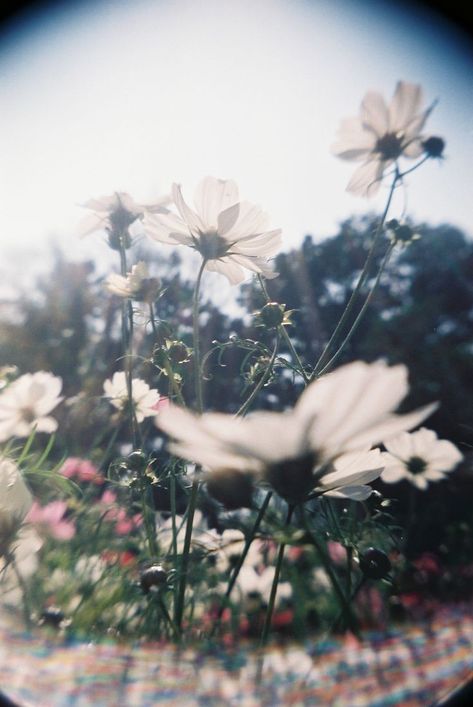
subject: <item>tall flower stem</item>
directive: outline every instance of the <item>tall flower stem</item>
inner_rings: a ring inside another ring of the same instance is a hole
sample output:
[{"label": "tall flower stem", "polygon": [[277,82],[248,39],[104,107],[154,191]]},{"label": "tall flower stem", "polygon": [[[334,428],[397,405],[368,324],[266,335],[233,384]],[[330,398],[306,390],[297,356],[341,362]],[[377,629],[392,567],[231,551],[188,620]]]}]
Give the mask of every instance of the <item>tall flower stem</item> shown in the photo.
[{"label": "tall flower stem", "polygon": [[243,551],[237,563],[234,568],[226,589],[225,595],[221,602],[217,615],[216,621],[210,634],[210,638],[214,635],[220,624],[221,619],[226,605],[237,580],[239,574],[248,554],[251,545],[257,533],[272,496],[272,492],[268,491],[260,508],[252,528],[246,539]]},{"label": "tall flower stem", "polygon": [[339,601],[343,615],[346,617],[347,624],[356,636],[358,633],[357,621],[352,611],[349,598],[347,598],[333,569],[329,558],[322,544],[309,527],[303,506],[300,506],[301,517],[303,521],[305,530],[310,541],[314,546],[325,570],[330,580],[333,589]]},{"label": "tall flower stem", "polygon": [[310,376],[310,380],[320,376],[332,348],[345,326],[352,312],[359,294],[368,276],[376,248],[378,244],[391,204],[395,189],[400,178],[400,174],[398,168],[396,168],[383,213],[376,230],[371,247],[368,253],[364,266],[344,311],[331,336],[317,362]]},{"label": "tall flower stem", "polygon": [[[180,632],[181,630],[189,561],[190,548],[192,536],[193,522],[197,502],[199,487],[199,481],[196,475],[192,482],[191,490],[188,507],[186,528],[182,559],[180,584],[175,607],[175,622]],[[194,372],[195,382],[196,404],[198,412],[202,414],[203,408],[203,399],[201,369],[200,346],[199,317],[199,299],[202,276],[207,262],[204,258],[199,269],[194,290],[193,303],[193,336],[194,358]]]},{"label": "tall flower stem", "polygon": [[194,477],[191,489],[188,508],[186,528],[182,558],[180,583],[175,608],[175,623],[180,633],[181,631],[183,614],[188,571],[190,550],[192,535],[193,522],[196,506],[199,488],[199,481]]},{"label": "tall flower stem", "polygon": [[260,378],[252,392],[247,399],[241,406],[236,413],[236,416],[244,416],[260,391],[263,387],[271,374],[272,369],[278,352],[280,340],[280,336],[278,332],[272,354],[267,367],[263,374]]},{"label": "tall flower stem", "polygon": [[[281,542],[278,549],[277,557],[275,567],[275,572],[273,580],[267,609],[259,646],[262,648],[266,645],[271,625],[278,585],[286,544],[285,542]],[[286,526],[288,526],[291,520],[294,509],[294,505],[289,505],[286,520]]]},{"label": "tall flower stem", "polygon": [[379,284],[382,275],[385,269],[394,248],[395,244],[394,241],[388,248],[381,264],[375,281],[350,329],[335,353],[319,372],[318,375],[320,376],[327,372],[333,366],[351,339],[358,327],[362,319]]},{"label": "tall flower stem", "polygon": [[202,277],[207,261],[203,259],[198,273],[194,291],[193,302],[193,337],[194,359],[195,392],[196,396],[196,406],[199,413],[203,412],[203,396],[201,370],[200,343],[199,320],[199,303],[200,289]]},{"label": "tall flower stem", "polygon": [[[136,449],[138,445],[138,430],[133,402],[132,389],[132,351],[133,329],[133,312],[131,300],[124,299],[122,305],[122,345],[124,360],[124,369],[126,378],[128,401],[128,406],[131,425],[133,445]],[[126,234],[120,234],[118,241],[120,258],[121,274],[123,277],[127,277],[126,238]]]},{"label": "tall flower stem", "polygon": [[[306,372],[300,357],[296,350],[288,333],[285,327],[279,324],[278,328],[278,332],[284,339],[288,347],[290,352],[297,364],[300,373],[306,385],[310,382],[310,378]],[[271,302],[271,299],[268,293],[266,286],[262,277],[258,274],[258,281],[264,295],[267,303]]]}]

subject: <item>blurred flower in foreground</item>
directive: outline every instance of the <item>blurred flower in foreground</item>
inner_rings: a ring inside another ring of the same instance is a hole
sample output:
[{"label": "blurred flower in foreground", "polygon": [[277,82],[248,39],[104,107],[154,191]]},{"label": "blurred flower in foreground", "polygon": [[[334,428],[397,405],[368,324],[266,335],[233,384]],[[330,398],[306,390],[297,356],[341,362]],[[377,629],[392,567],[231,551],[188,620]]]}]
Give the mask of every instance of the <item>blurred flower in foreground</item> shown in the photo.
[{"label": "blurred flower in foreground", "polygon": [[32,496],[26,485],[18,468],[14,462],[8,459],[0,459],[0,555],[1,549],[11,531],[20,524],[28,512],[32,504]]},{"label": "blurred flower in foreground", "polygon": [[132,298],[139,301],[152,302],[156,299],[160,285],[158,278],[150,278],[147,265],[142,260],[134,265],[126,277],[114,273],[108,276],[105,285],[108,291],[119,297],[126,298]]},{"label": "blurred flower in foreground", "polygon": [[53,433],[57,428],[58,424],[56,420],[48,415],[63,399],[60,395],[62,384],[61,378],[54,376],[50,373],[41,371],[33,374],[29,373],[22,376],[8,386],[0,395],[0,442],[14,436],[19,437],[28,437],[34,428],[39,432]]},{"label": "blurred flower in foreground", "polygon": [[[160,397],[158,391],[150,388],[146,382],[138,378],[133,378],[132,383],[132,396],[136,418],[137,422],[142,422],[145,417],[153,416],[157,415]],[[128,403],[128,392],[125,372],[121,371],[114,373],[113,378],[104,381],[104,397],[109,399],[110,403],[117,409],[121,411],[125,409]]]},{"label": "blurred flower in foreground", "polygon": [[155,424],[177,441],[170,444],[170,450],[177,455],[200,464],[211,471],[230,469],[244,473],[253,472],[256,480],[268,483],[283,497],[291,503],[303,502],[311,493],[347,497],[362,501],[370,495],[371,489],[367,484],[380,476],[383,466],[380,450],[369,451],[372,446],[420,423],[437,408],[435,403],[408,414],[398,415],[392,413],[408,392],[407,369],[402,365],[388,367],[382,360],[372,364],[355,362],[342,367],[310,385],[302,395],[292,412],[257,412],[244,419],[225,414],[209,413],[199,416],[172,405],[158,417]]},{"label": "blurred flower in foreground", "polygon": [[426,428],[422,428],[414,433],[404,433],[385,442],[386,452],[382,454],[385,469],[381,477],[385,483],[394,483],[406,479],[419,489],[424,490],[428,487],[428,483],[444,479],[447,472],[451,472],[464,457],[452,442],[445,440],[439,440],[435,432]]},{"label": "blurred flower in foreground", "polygon": [[201,181],[196,190],[195,201],[196,211],[192,210],[185,202],[179,185],[173,184],[172,194],[179,216],[172,213],[162,214],[146,214],[143,223],[146,234],[154,240],[168,244],[179,244],[186,245],[198,251],[206,263],[206,269],[223,273],[232,284],[239,284],[245,277],[245,269],[269,277],[274,277],[275,273],[271,269],[267,259],[275,254],[281,245],[281,229],[268,231],[268,217],[257,205],[239,201],[238,186],[232,181],[207,177]]},{"label": "blurred flower in foreground", "polygon": [[100,485],[104,483],[104,477],[97,468],[90,460],[73,457],[68,457],[58,472],[67,478],[75,478],[81,482],[88,482]]},{"label": "blurred flower in foreground", "polygon": [[14,605],[19,605],[22,600],[22,590],[18,574],[24,582],[35,573],[38,567],[38,561],[37,554],[43,544],[41,539],[34,529],[24,525],[18,532],[7,553],[0,553],[0,598],[2,602]]},{"label": "blurred flower in foreground", "polygon": [[333,153],[345,160],[364,162],[355,172],[347,187],[347,191],[359,196],[370,197],[377,194],[384,172],[402,156],[411,159],[419,157],[425,149],[421,132],[432,107],[422,110],[422,90],[420,85],[399,81],[389,107],[378,92],[371,91],[366,94],[362,102],[359,118],[346,119],[342,122],[339,132],[339,140],[332,147]]},{"label": "blurred flower in foreground", "polygon": [[57,500],[59,501],[53,501],[44,506],[40,506],[38,502],[35,501],[25,519],[26,522],[32,525],[43,535],[52,537],[58,540],[69,540],[75,535],[76,531],[75,524],[65,519],[64,516],[68,508],[66,501]]},{"label": "blurred flower in foreground", "polygon": [[129,194],[122,192],[116,192],[112,195],[88,200],[83,206],[93,212],[82,219],[77,227],[78,235],[84,237],[96,231],[105,230],[109,235],[110,246],[115,248],[119,245],[118,238],[122,238],[124,247],[129,247],[132,243],[128,228],[138,219],[142,218],[145,213],[166,212],[165,206],[170,200],[169,196],[162,197],[153,204],[146,205],[136,203]]}]

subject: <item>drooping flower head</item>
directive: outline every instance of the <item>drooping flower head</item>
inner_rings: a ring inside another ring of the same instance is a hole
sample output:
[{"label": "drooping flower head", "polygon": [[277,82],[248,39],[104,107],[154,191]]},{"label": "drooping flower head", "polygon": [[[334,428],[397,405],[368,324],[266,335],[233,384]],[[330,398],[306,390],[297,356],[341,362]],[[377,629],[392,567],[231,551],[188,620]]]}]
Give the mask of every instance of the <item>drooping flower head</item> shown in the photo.
[{"label": "drooping flower head", "polygon": [[41,371],[33,374],[29,373],[22,376],[8,386],[0,395],[0,442],[13,437],[28,437],[34,428],[39,432],[52,433],[57,429],[58,423],[50,414],[63,399],[60,395],[62,384],[62,379],[47,372]]},{"label": "drooping flower head", "polygon": [[88,200],[83,206],[93,212],[82,219],[78,226],[78,235],[83,237],[97,231],[105,230],[109,236],[109,243],[112,248],[119,248],[120,239],[123,246],[128,248],[131,244],[131,237],[128,228],[146,213],[166,212],[165,206],[170,200],[169,196],[162,197],[152,204],[147,205],[136,203],[129,194],[122,192],[116,192],[112,195]]},{"label": "drooping flower head", "polygon": [[134,265],[126,277],[114,273],[108,276],[105,284],[108,291],[119,297],[126,298],[131,298],[139,301],[152,302],[156,299],[160,285],[158,278],[150,278],[147,265],[142,260]]},{"label": "drooping flower head", "polygon": [[337,142],[332,146],[333,153],[345,160],[362,162],[355,172],[347,187],[347,191],[359,196],[370,197],[377,193],[385,171],[402,157],[410,159],[418,158],[426,149],[421,133],[433,106],[422,110],[422,90],[420,85],[399,81],[389,106],[378,92],[371,91],[366,94],[361,104],[360,117],[342,120]]},{"label": "drooping flower head", "polygon": [[452,471],[464,457],[454,444],[447,440],[439,440],[435,432],[426,428],[422,428],[411,434],[405,432],[384,443],[387,451],[382,455],[385,468],[381,476],[382,480],[387,483],[395,483],[404,479],[408,481],[421,490],[427,489],[429,482],[439,481],[445,478],[447,473]]},{"label": "drooping flower head", "polygon": [[281,243],[281,230],[268,230],[268,217],[258,206],[239,200],[238,186],[232,181],[207,177],[199,183],[195,193],[195,211],[184,200],[180,185],[174,184],[172,188],[172,196],[179,215],[172,213],[146,214],[143,223],[145,231],[150,238],[162,243],[187,245],[199,252],[206,264],[206,269],[223,273],[232,284],[237,284],[245,278],[245,269],[272,278],[274,274],[269,265],[268,258],[277,252]]},{"label": "drooping flower head", "polygon": [[[132,398],[137,422],[142,422],[145,417],[156,416],[158,412],[158,406],[160,398],[158,391],[150,388],[146,382],[139,378],[133,378],[132,383]],[[104,382],[104,397],[109,399],[110,403],[118,410],[122,411],[128,405],[128,393],[126,376],[124,371],[114,373],[113,377]]]},{"label": "drooping flower head", "polygon": [[302,502],[311,493],[347,497],[362,501],[370,495],[372,489],[367,485],[381,474],[383,463],[379,450],[369,450],[372,446],[422,422],[437,406],[430,405],[404,416],[393,413],[408,392],[407,369],[401,365],[390,367],[380,361],[372,364],[357,362],[344,366],[310,385],[305,391],[292,411],[283,413],[258,412],[243,419],[224,414],[210,413],[199,416],[172,405],[156,421],[157,426],[175,439],[169,449],[177,455],[201,465],[211,471],[225,469],[254,474],[256,479],[270,484],[278,493],[292,503]]}]

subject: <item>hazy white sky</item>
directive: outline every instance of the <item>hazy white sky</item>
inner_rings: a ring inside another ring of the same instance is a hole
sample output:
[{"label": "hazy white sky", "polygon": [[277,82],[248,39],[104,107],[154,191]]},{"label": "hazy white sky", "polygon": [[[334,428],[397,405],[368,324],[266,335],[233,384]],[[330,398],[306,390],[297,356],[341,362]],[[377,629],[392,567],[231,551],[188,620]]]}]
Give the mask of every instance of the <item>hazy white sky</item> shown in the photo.
[{"label": "hazy white sky", "polygon": [[2,215],[2,250],[12,265],[25,248],[35,257],[45,251],[52,235],[75,255],[86,257],[103,246],[94,239],[78,242],[72,230],[83,212],[76,206],[90,197],[124,189],[141,202],[168,191],[172,181],[180,181],[190,197],[198,180],[205,175],[236,179],[244,199],[261,204],[270,214],[273,227],[283,227],[286,248],[298,242],[308,232],[320,237],[335,232],[336,224],[353,213],[382,209],[385,191],[369,202],[349,195],[343,191],[354,167],[333,157],[329,151],[341,118],[356,114],[364,92],[375,87],[390,97],[398,78],[424,84],[426,100],[441,99],[429,121],[429,132],[447,137],[446,161],[441,164],[431,162],[409,179],[409,213],[419,220],[452,222],[472,233],[473,91],[471,80],[473,53],[460,36],[425,10],[414,10],[416,5],[353,0],[160,0],[97,0],[88,3],[68,2],[63,9],[43,13],[3,39],[0,49],[0,199]]}]

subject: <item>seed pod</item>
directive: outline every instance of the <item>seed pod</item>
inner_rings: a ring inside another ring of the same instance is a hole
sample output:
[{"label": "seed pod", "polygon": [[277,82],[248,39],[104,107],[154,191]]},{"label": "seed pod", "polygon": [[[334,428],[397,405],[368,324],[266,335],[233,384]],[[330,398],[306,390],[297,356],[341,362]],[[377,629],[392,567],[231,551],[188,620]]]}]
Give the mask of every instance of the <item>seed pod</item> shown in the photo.
[{"label": "seed pod", "polygon": [[285,304],[280,304],[276,302],[269,302],[262,308],[258,314],[258,316],[262,323],[269,327],[276,327],[280,325],[284,320],[285,308]]},{"label": "seed pod", "polygon": [[140,584],[144,594],[148,594],[153,588],[160,588],[166,586],[167,582],[167,573],[160,563],[149,567],[142,572],[140,578]]},{"label": "seed pod", "polygon": [[388,574],[391,569],[391,563],[386,553],[376,548],[370,547],[359,555],[359,566],[365,577],[372,579],[382,579]]},{"label": "seed pod", "polygon": [[42,625],[51,627],[55,628],[59,628],[64,620],[65,616],[63,612],[59,607],[52,606],[45,609],[41,614],[39,622],[41,626]]},{"label": "seed pod", "polygon": [[442,158],[445,146],[445,142],[442,137],[435,136],[431,136],[422,142],[422,146],[427,156],[431,158]]}]

